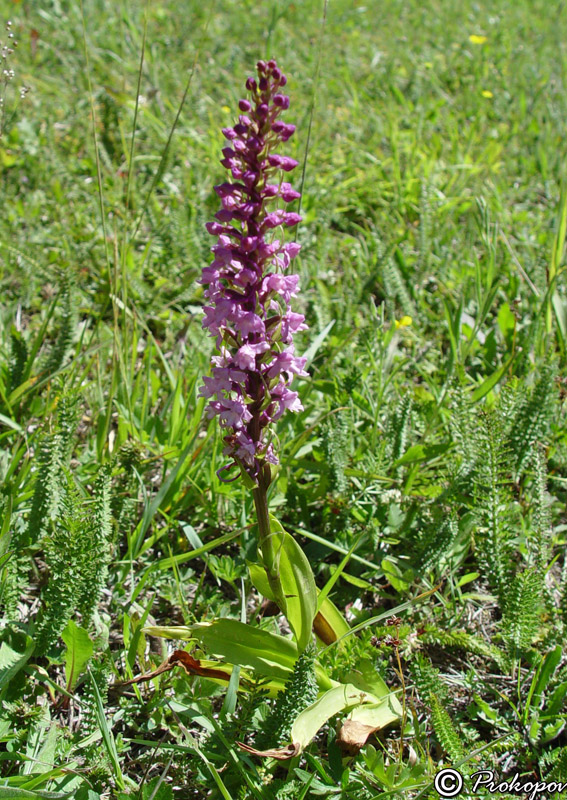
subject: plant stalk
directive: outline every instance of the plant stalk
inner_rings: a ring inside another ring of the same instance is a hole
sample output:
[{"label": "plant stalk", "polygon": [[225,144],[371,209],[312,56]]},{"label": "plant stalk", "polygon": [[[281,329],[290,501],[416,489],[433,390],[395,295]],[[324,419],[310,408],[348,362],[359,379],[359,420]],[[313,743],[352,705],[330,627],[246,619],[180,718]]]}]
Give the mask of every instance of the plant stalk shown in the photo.
[{"label": "plant stalk", "polygon": [[267,491],[271,478],[268,464],[264,466],[260,473],[257,486],[253,491],[253,495],[258,523],[259,544],[262,555],[262,561],[275,601],[282,611],[285,612],[285,599],[283,595],[279,573],[277,554],[274,547],[274,540],[271,531],[268,507]]}]

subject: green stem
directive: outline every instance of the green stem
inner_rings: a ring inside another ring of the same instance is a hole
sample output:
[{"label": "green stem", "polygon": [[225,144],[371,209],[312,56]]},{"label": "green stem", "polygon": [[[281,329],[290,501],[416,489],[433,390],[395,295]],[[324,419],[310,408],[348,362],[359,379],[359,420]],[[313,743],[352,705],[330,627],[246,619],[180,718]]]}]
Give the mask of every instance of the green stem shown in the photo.
[{"label": "green stem", "polygon": [[266,464],[265,468],[260,474],[257,487],[253,491],[253,495],[258,523],[259,543],[262,554],[262,560],[275,601],[283,612],[285,610],[285,601],[282,590],[277,561],[277,557],[274,547],[274,538],[271,532],[268,506],[267,491],[270,480],[269,468]]}]

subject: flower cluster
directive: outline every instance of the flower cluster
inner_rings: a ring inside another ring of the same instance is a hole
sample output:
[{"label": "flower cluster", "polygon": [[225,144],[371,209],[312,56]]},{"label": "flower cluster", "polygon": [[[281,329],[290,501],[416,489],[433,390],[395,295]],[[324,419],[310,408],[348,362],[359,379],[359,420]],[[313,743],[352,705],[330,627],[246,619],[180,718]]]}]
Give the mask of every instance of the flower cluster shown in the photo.
[{"label": "flower cluster", "polygon": [[302,217],[285,209],[285,205],[299,198],[300,194],[278,176],[295,168],[298,164],[294,159],[274,153],[274,149],[293,135],[295,126],[277,119],[289,106],[289,97],[280,92],[287,81],[274,60],[257,63],[258,79],[248,78],[246,85],[250,99],[239,100],[240,115],[234,127],[222,130],[229,143],[223,150],[222,164],[231,172],[232,180],[214,187],[223,204],[214,221],[207,224],[207,231],[218,238],[212,249],[214,260],[203,272],[201,283],[207,287],[204,293],[208,301],[203,324],[215,338],[220,355],[213,358],[212,377],[206,377],[200,394],[209,399],[208,414],[218,416],[225,431],[225,453],[254,479],[264,463],[279,463],[271,439],[270,424],[287,411],[303,410],[297,394],[288,388],[293,375],[305,375],[305,359],[294,355],[293,333],[306,328],[304,316],[291,310],[290,299],[298,293],[298,276],[286,272],[301,246],[281,241],[275,229],[296,226]]}]

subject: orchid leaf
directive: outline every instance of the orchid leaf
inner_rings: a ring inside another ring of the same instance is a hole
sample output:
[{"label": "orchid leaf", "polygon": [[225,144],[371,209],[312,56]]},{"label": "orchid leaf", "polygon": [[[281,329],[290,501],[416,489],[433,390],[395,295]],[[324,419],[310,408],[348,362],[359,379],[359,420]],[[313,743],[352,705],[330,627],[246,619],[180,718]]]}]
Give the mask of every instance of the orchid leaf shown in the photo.
[{"label": "orchid leaf", "polygon": [[370,693],[364,692],[351,683],[337,686],[327,691],[319,697],[317,701],[299,714],[293,724],[291,732],[291,738],[294,745],[299,752],[305,749],[323,725],[332,717],[341,712],[352,710],[350,717],[361,724],[370,726],[375,730],[385,727],[401,717],[401,708],[395,696],[391,693],[380,699]]},{"label": "orchid leaf", "polygon": [[279,575],[281,584],[285,608],[282,609],[295,635],[299,652],[303,651],[311,640],[313,622],[317,609],[317,591],[310,564],[302,549],[291,535],[287,533],[276,519],[270,516],[271,535],[277,539],[274,548],[277,554]]},{"label": "orchid leaf", "polygon": [[[327,645],[331,644],[349,631],[349,626],[341,612],[327,596],[321,601],[321,591],[317,589],[317,599],[319,607],[314,617],[312,625],[314,632],[320,641]],[[275,598],[270,586],[265,569],[261,564],[249,562],[248,567],[251,580],[255,588],[266,598],[275,602]]]},{"label": "orchid leaf", "polygon": [[[359,689],[368,693],[372,693],[377,698],[382,699],[391,695],[391,690],[384,681],[375,668],[371,660],[366,658],[361,660],[357,663],[356,668],[347,673],[344,679],[355,686]],[[392,695],[394,701],[398,706],[398,714],[402,709],[394,695]]]},{"label": "orchid leaf", "polygon": [[229,662],[252,670],[261,675],[272,678],[286,680],[290,675],[298,655],[297,647],[292,640],[259,628],[256,628],[233,619],[220,619],[212,622],[198,623],[190,627],[192,634],[211,657],[224,659]]}]

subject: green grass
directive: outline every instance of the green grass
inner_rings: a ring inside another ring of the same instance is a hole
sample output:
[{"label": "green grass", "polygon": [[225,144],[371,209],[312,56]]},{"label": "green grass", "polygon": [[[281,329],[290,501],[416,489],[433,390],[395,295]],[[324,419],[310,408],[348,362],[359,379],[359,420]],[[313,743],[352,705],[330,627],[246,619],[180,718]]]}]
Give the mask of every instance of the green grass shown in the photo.
[{"label": "green grass", "polygon": [[[0,555],[3,619],[0,635],[0,796],[177,798],[434,797],[432,778],[442,765],[461,763],[464,775],[482,768],[567,781],[564,695],[567,687],[566,444],[563,402],[567,353],[565,107],[567,60],[560,2],[346,2],[316,2],[111,3],[51,1],[10,6],[18,47],[9,61],[17,75],[6,88],[4,130],[0,143]],[[320,654],[320,662],[337,681],[368,660],[404,702],[404,722],[377,734],[356,757],[341,757],[333,720],[299,759],[280,765],[248,756],[235,745],[261,734],[270,706],[259,678],[238,691],[177,671],[119,690],[111,685],[151,670],[167,657],[167,643],[141,630],[233,616],[277,633],[276,618],[257,620],[261,599],[250,582],[247,561],[255,559],[254,503],[243,485],[219,482],[223,445],[216,421],[207,421],[198,391],[213,349],[201,326],[203,291],[198,281],[212,242],[204,227],[218,208],[213,186],[225,179],[218,157],[245,80],[260,57],[275,57],[288,76],[295,135],[285,152],[303,162],[312,112],[299,231],[301,288],[297,309],[306,314],[311,329],[298,337],[297,351],[308,354],[310,378],[295,382],[306,411],[279,422],[281,465],[270,509],[303,546],[321,590],[353,547],[331,591],[332,601],[360,631]],[[87,631],[93,647],[75,684],[69,685],[71,628],[69,618]],[[402,619],[393,629],[385,624],[393,612]]]}]

